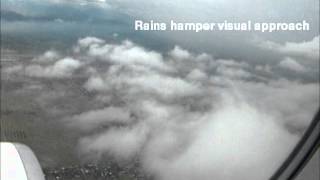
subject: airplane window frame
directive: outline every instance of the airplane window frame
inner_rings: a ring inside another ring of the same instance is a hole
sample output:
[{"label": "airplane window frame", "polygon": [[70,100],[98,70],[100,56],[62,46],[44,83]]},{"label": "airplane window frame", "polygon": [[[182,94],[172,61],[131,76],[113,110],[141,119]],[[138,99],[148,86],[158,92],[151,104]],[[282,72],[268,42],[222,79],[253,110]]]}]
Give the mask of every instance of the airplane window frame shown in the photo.
[{"label": "airplane window frame", "polygon": [[270,179],[271,180],[290,180],[295,178],[301,172],[304,167],[312,157],[317,150],[320,146],[320,109],[319,109],[313,120],[298,143],[290,154],[284,162],[280,167]]}]

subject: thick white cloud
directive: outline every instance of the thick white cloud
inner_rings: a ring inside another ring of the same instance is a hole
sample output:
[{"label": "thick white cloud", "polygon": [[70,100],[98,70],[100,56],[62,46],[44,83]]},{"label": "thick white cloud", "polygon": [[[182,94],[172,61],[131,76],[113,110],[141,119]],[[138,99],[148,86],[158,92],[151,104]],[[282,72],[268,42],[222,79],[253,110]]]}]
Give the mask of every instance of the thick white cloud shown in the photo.
[{"label": "thick white cloud", "polygon": [[187,59],[191,57],[191,54],[187,51],[178,46],[175,46],[173,50],[171,50],[169,54],[174,58],[177,59]]},{"label": "thick white cloud", "polygon": [[[217,111],[213,111],[203,115],[201,124],[189,133],[193,133],[193,141],[186,147],[184,147],[180,137],[173,132],[172,134],[165,134],[157,137],[147,146],[144,160],[146,167],[149,171],[154,172],[159,179],[171,180],[178,179],[192,180],[197,179],[209,180],[213,178],[218,179],[268,179],[284,159],[289,150],[298,138],[285,131],[274,122],[271,116],[258,111],[254,108],[242,102],[228,102],[221,107]],[[287,148],[282,147],[287,146]]]},{"label": "thick white cloud", "polygon": [[161,68],[165,68],[165,66],[163,62],[162,61],[162,57],[159,53],[151,51],[147,51],[140,47],[134,46],[135,45],[128,41],[126,41],[120,46],[116,46],[110,54],[110,60],[116,63],[123,64],[131,64],[144,65],[152,67]]},{"label": "thick white cloud", "polygon": [[315,114],[309,112],[316,112],[319,107],[320,95],[320,91],[319,82],[307,83],[301,83],[298,81],[289,81],[285,79],[280,79],[278,80],[269,80],[268,84],[262,83],[255,83],[242,81],[234,82],[234,86],[238,87],[241,95],[257,108],[271,114],[277,118],[277,123],[290,127],[289,130],[296,131],[296,130],[300,131],[306,128]]},{"label": "thick white cloud", "polygon": [[80,47],[84,47],[85,48],[91,46],[89,45],[97,44],[101,44],[105,42],[104,40],[94,37],[85,37],[87,38],[80,39],[79,38],[78,43]]},{"label": "thick white cloud", "polygon": [[74,48],[77,53],[80,49],[85,48],[84,51],[86,51],[87,55],[93,57],[99,58],[100,60],[109,62],[114,64],[127,65],[137,65],[146,66],[152,68],[156,68],[164,70],[170,69],[163,63],[163,59],[162,55],[157,52],[148,50],[136,45],[130,41],[127,40],[122,42],[120,45],[105,44],[103,40],[91,37],[87,37],[78,41],[78,46]]}]

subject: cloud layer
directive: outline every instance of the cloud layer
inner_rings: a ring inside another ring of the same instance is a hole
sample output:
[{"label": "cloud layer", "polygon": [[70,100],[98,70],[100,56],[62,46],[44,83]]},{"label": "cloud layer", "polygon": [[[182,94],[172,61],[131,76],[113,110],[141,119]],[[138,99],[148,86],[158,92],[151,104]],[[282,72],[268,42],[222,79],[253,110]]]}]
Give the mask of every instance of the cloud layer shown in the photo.
[{"label": "cloud layer", "polygon": [[[109,156],[119,163],[138,160],[144,172],[159,180],[192,180],[196,179],[211,180],[246,179],[250,180],[268,179],[284,160],[308,125],[319,105],[319,85],[318,81],[308,82],[288,77],[286,73],[276,71],[278,68],[302,75],[313,74],[307,64],[301,64],[293,59],[296,54],[301,54],[301,48],[292,48],[299,46],[288,43],[282,48],[281,53],[286,53],[288,57],[271,66],[263,64],[255,65],[233,59],[216,59],[207,53],[197,54],[177,46],[166,53],[162,53],[144,48],[128,40],[118,44],[113,44],[94,37],[88,37],[79,40],[67,56],[52,50],[32,60],[29,64],[10,67],[4,70],[8,74],[18,73],[32,79],[48,79],[58,81],[62,79],[70,83],[76,83],[71,91],[63,92],[64,101],[74,99],[75,87],[90,94],[90,99],[81,107],[81,112],[69,114],[58,108],[53,112],[49,103],[59,96],[58,92],[50,97],[44,92],[36,99],[41,102],[45,96],[49,111],[63,116],[63,120],[57,121],[79,134],[77,150],[88,161],[101,160]],[[306,51],[319,48],[312,42],[302,42],[302,46],[307,45]],[[260,46],[270,50],[272,46]],[[80,108],[76,102],[72,108]],[[313,59],[317,54],[307,57]]]}]

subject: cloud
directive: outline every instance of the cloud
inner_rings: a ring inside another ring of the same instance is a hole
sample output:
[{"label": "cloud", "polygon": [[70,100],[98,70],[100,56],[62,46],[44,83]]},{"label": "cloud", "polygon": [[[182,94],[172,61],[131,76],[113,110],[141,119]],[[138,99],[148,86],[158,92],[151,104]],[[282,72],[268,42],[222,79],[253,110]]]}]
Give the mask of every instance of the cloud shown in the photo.
[{"label": "cloud", "polygon": [[100,77],[90,77],[84,86],[87,90],[92,91],[92,90],[101,91],[105,91],[110,89],[110,85],[109,87],[106,82]]},{"label": "cloud", "polygon": [[287,59],[282,60],[279,64],[280,67],[286,69],[297,72],[305,72],[306,70],[306,68],[294,60],[290,58],[285,58]]},{"label": "cloud", "polygon": [[134,46],[135,45],[128,41],[125,41],[122,46],[118,46],[114,48],[110,55],[110,60],[116,63],[125,64],[133,63],[136,64],[145,65],[153,67],[162,68],[166,68],[162,61],[162,57],[159,53],[151,51],[147,51],[140,47]]},{"label": "cloud", "polygon": [[23,66],[21,65],[13,65],[15,66],[8,67],[3,70],[4,73],[7,74],[13,74],[18,73],[22,71],[23,71]]},{"label": "cloud", "polygon": [[82,39],[80,39],[78,40],[78,44],[79,46],[85,48],[90,46],[88,45],[92,45],[94,44],[98,45],[104,43],[105,41],[101,39],[99,39],[95,37],[86,37]]},{"label": "cloud", "polygon": [[[285,79],[280,79],[276,80],[269,80],[268,84],[262,83],[253,83],[241,81],[235,82],[234,86],[238,87],[238,90],[240,90],[242,95],[246,99],[257,108],[270,114],[280,119],[276,122],[285,127],[290,127],[287,131],[296,131],[302,133],[303,131],[309,124],[315,113],[307,113],[307,111],[316,112],[319,107],[319,96],[320,98],[319,89],[319,82],[317,81],[310,83],[302,83],[298,81],[294,80],[290,81]],[[306,106],[302,109],[301,106]],[[292,113],[294,112],[300,112],[298,113]]]},{"label": "cloud", "polygon": [[144,90],[148,92],[154,92],[159,95],[164,97],[168,96],[172,97],[175,96],[183,96],[195,93],[199,91],[197,87],[179,78],[175,78],[156,75],[151,75],[145,77],[141,77],[133,78],[127,83],[134,86],[138,86]]},{"label": "cloud", "polygon": [[74,71],[78,69],[81,65],[81,63],[77,60],[69,57],[65,57],[67,58],[64,58],[55,62],[54,64],[46,66],[42,66],[37,64],[33,65],[29,65],[25,67],[25,71],[26,75],[33,77],[55,78],[59,78],[70,77]]},{"label": "cloud", "polygon": [[74,115],[69,121],[71,121],[71,126],[74,126],[84,131],[90,131],[101,126],[102,125],[108,125],[114,123],[121,124],[125,123],[125,124],[129,123],[132,119],[131,117],[130,119],[130,113],[128,110],[118,107],[114,107],[110,106],[112,107],[108,107],[101,109],[84,112],[78,115]]},{"label": "cloud", "polygon": [[[90,56],[97,57],[104,61],[108,61],[112,63],[124,65],[129,65],[133,64],[136,65],[141,66],[145,65],[151,68],[156,68],[165,70],[170,68],[163,63],[163,59],[162,55],[154,51],[150,51],[136,45],[130,41],[123,41],[121,45],[113,45],[105,44],[101,45],[104,41],[100,39],[94,38],[86,38],[79,40],[78,44],[82,48],[88,48],[87,54]],[[76,51],[79,51],[78,48],[76,48]]]},{"label": "cloud", "polygon": [[174,58],[177,59],[186,59],[191,57],[191,54],[187,51],[178,46],[175,46],[173,50],[171,50],[169,54]]},{"label": "cloud", "polygon": [[280,44],[270,41],[263,42],[259,45],[263,48],[269,49],[270,50],[279,52],[287,56],[294,57],[301,57],[315,61],[318,61],[319,57],[319,36],[315,36],[312,40],[308,41],[298,42],[287,42],[284,44]]},{"label": "cloud", "polygon": [[[261,77],[262,81],[252,79],[262,76],[257,73],[262,70],[272,74],[273,67],[266,66],[258,68],[245,62],[241,62],[231,59],[216,59],[206,54],[194,54],[180,47],[176,46],[165,55],[143,48],[129,41],[118,44],[109,44],[101,41],[100,45],[94,42],[88,43],[80,53],[91,59],[99,58],[97,62],[108,62],[108,69],[99,73],[95,71],[84,85],[89,91],[96,91],[106,97],[105,102],[111,105],[118,98],[125,102],[125,107],[136,120],[132,121],[126,114],[120,127],[111,125],[107,114],[104,119],[105,110],[92,110],[76,117],[82,121],[73,119],[74,125],[84,126],[90,129],[97,129],[106,123],[110,125],[106,131],[93,133],[89,136],[80,138],[79,143],[80,151],[92,159],[99,159],[105,155],[115,157],[120,161],[127,161],[137,157],[142,164],[143,170],[160,180],[181,179],[210,179],[214,177],[218,179],[268,179],[284,160],[299,138],[302,132],[308,125],[319,105],[318,100],[318,83],[303,83],[281,79],[270,79],[270,77]],[[303,66],[297,66],[297,62],[287,59],[279,63],[280,67],[301,71]],[[301,104],[308,104],[306,108],[299,109]],[[292,117],[288,112],[298,115]],[[118,109],[113,112],[118,115]],[[293,105],[288,107],[287,102]]]},{"label": "cloud", "polygon": [[59,59],[60,57],[59,53],[57,51],[53,50],[48,50],[50,51],[46,51],[43,55],[40,55],[40,56],[33,59],[33,61],[41,64],[48,64],[53,62]]},{"label": "cloud", "polygon": [[[268,179],[287,155],[289,149],[284,148],[278,144],[292,147],[292,145],[298,138],[285,131],[275,123],[269,115],[256,111],[256,109],[246,104],[233,102],[230,104],[226,104],[216,111],[205,114],[202,118],[203,123],[197,128],[190,132],[195,134],[191,144],[185,148],[179,144],[180,140],[178,135],[170,134],[168,138],[165,134],[154,138],[156,139],[147,146],[147,150],[144,159],[146,169],[155,173],[157,178],[166,180],[181,179],[189,180],[198,179],[209,180],[213,178],[218,179]],[[177,152],[172,156],[166,156],[167,153],[172,154],[172,150]]]},{"label": "cloud", "polygon": [[[22,65],[29,78],[42,77],[54,79],[58,77],[61,79],[70,77],[77,72],[74,81],[79,83],[70,91],[63,91],[63,103],[72,101],[72,113],[65,113],[59,122],[64,127],[76,134],[78,144],[75,148],[83,161],[101,161],[111,159],[121,163],[137,161],[144,172],[159,180],[181,179],[186,180],[200,179],[207,180],[214,178],[219,180],[238,179],[254,180],[259,179],[268,179],[284,160],[297,142],[310,122],[319,105],[319,81],[304,82],[282,74],[272,75],[277,67],[301,70],[294,59],[286,59],[273,65],[257,65],[235,59],[217,59],[208,54],[198,54],[177,46],[165,53],[162,53],[144,48],[128,40],[118,43],[112,43],[93,37],[88,37],[80,40],[70,51],[74,60],[67,55],[63,58],[44,63],[31,60],[32,65]],[[77,88],[83,88],[93,94],[88,98],[79,96],[75,99]],[[46,98],[46,104],[54,104],[53,98]],[[12,73],[22,69],[16,66]],[[305,68],[306,73],[311,69]],[[81,71],[74,72],[81,67]]]},{"label": "cloud", "polygon": [[191,80],[198,81],[204,80],[207,79],[207,75],[202,71],[198,69],[195,69],[193,70],[188,74],[186,78]]},{"label": "cloud", "polygon": [[103,152],[107,152],[110,156],[122,160],[126,160],[131,158],[138,154],[143,144],[147,137],[146,129],[142,126],[136,126],[132,128],[128,127],[122,128],[113,128],[101,134],[94,136],[82,138],[79,145],[83,153],[94,158],[98,158],[102,156]]},{"label": "cloud", "polygon": [[221,66],[217,68],[217,73],[223,75],[221,76],[225,76],[237,78],[248,78],[252,75],[250,73],[245,71],[241,69],[237,69],[228,67]]}]

